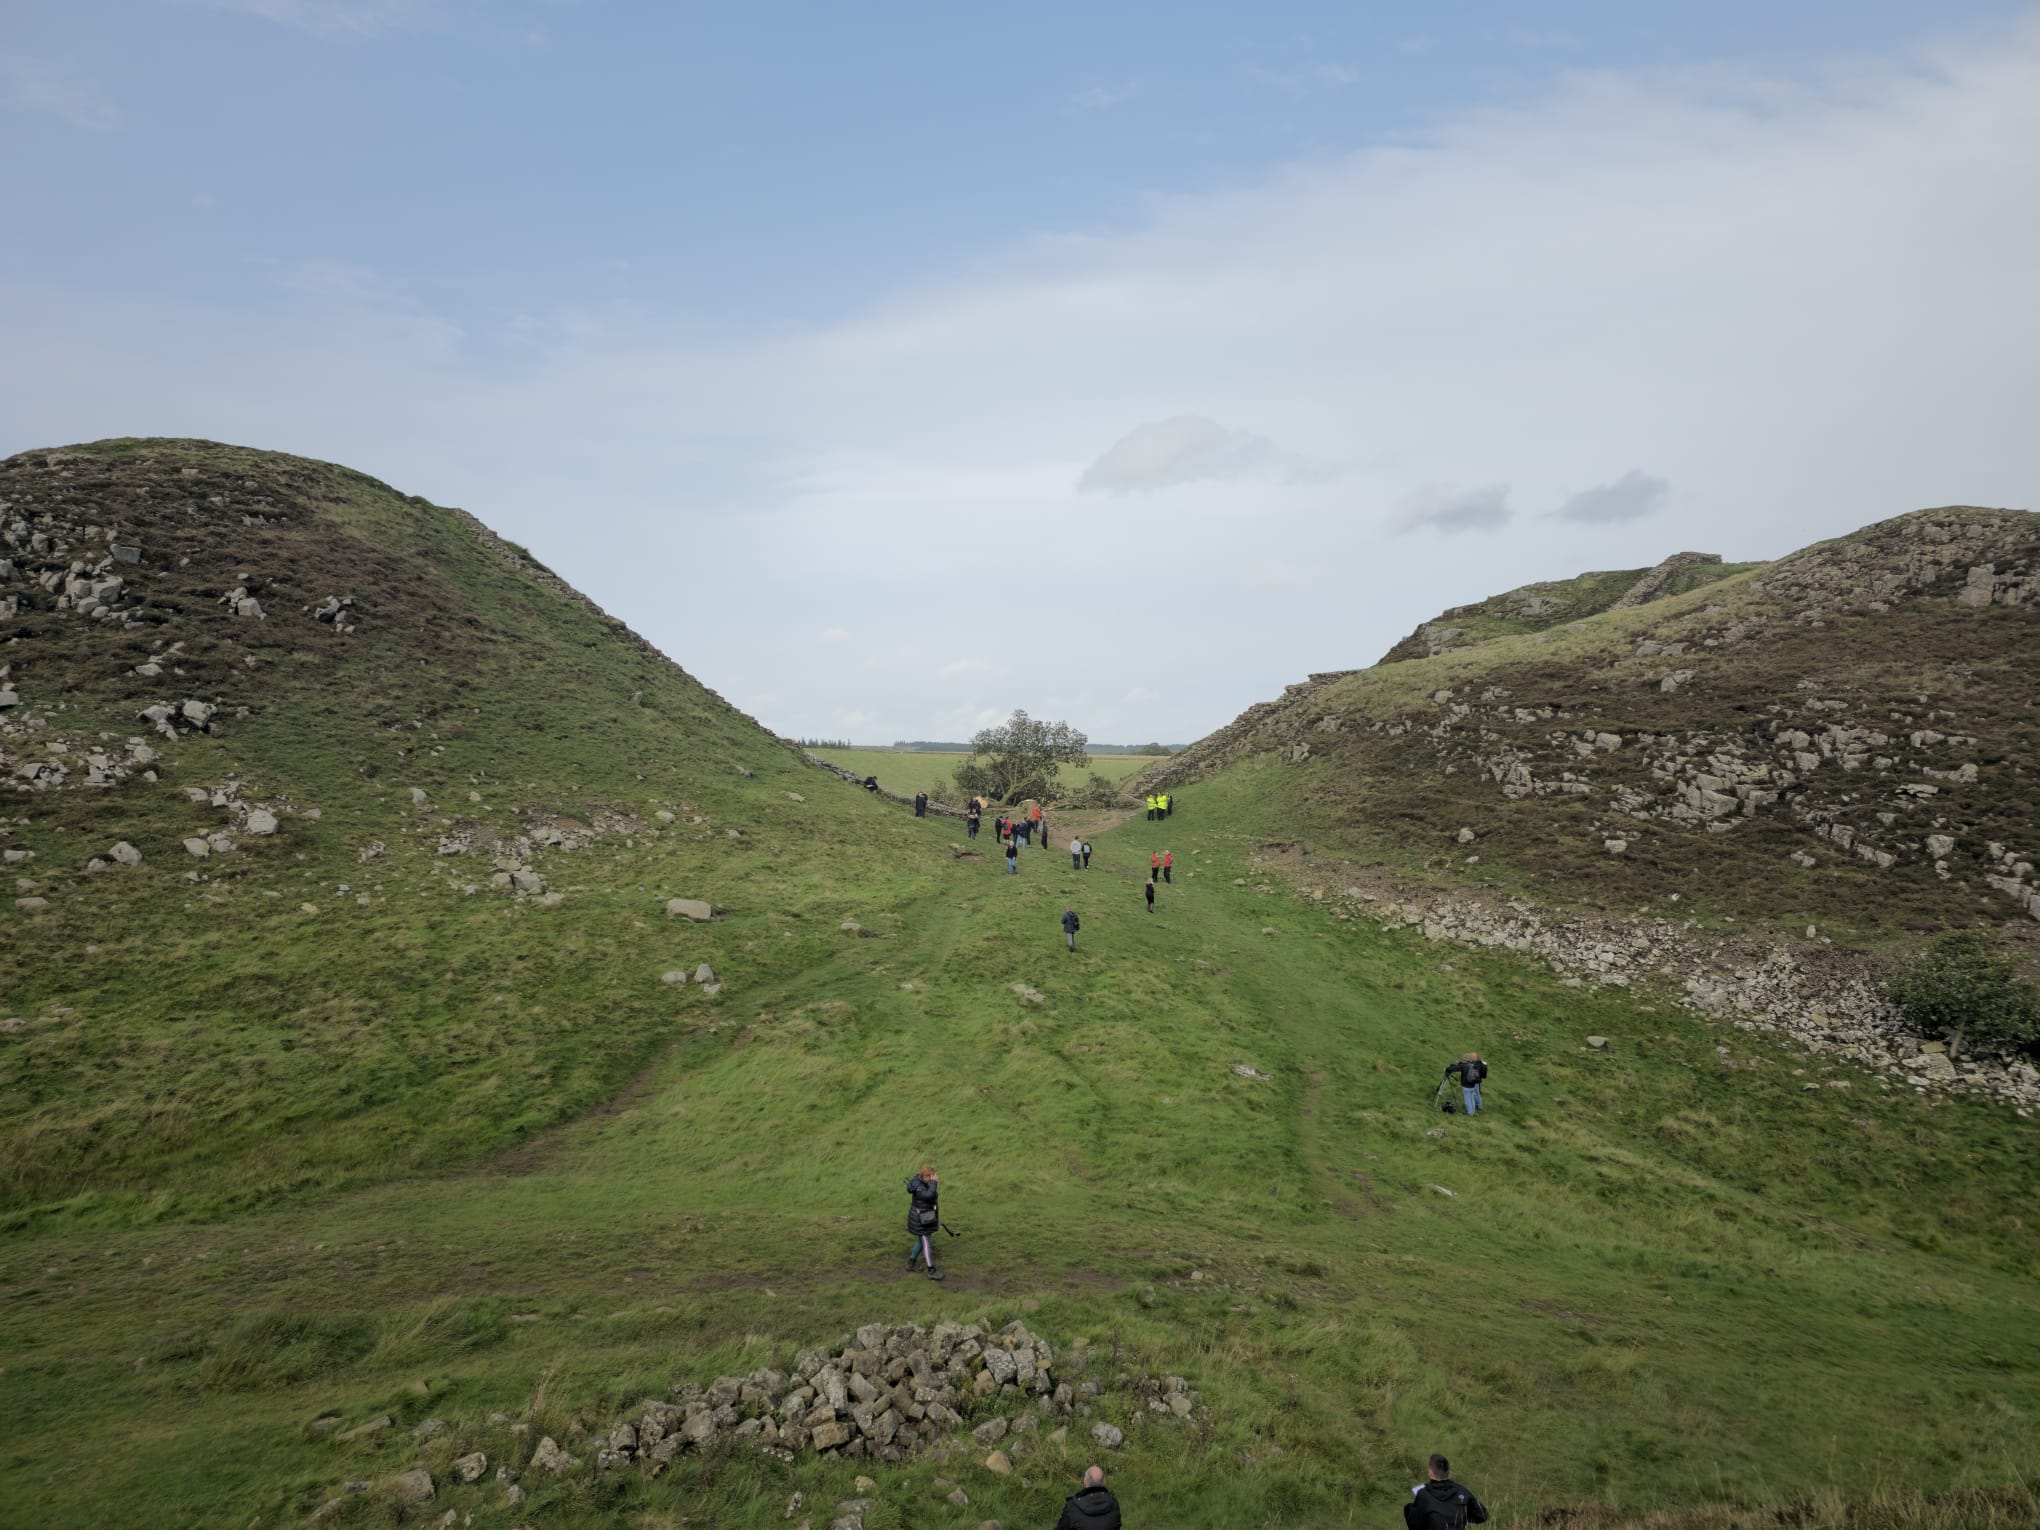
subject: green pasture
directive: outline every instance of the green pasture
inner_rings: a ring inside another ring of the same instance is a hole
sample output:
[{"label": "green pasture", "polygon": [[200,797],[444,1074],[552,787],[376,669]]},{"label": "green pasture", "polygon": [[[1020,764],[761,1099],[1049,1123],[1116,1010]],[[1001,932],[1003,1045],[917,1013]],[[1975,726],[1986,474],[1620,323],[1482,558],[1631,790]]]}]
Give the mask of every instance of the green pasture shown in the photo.
[{"label": "green pasture", "polygon": [[[0,1276],[9,1321],[0,1332],[0,1522],[290,1523],[339,1489],[423,1461],[474,1524],[778,1526],[792,1490],[822,1504],[847,1495],[858,1466],[721,1457],[657,1480],[525,1477],[528,1504],[446,1478],[456,1453],[521,1461],[542,1434],[602,1429],[648,1393],[776,1359],[875,1319],[1009,1318],[1189,1377],[1210,1405],[1207,1424],[1138,1430],[1108,1464],[1139,1522],[1185,1526],[1381,1524],[1437,1448],[1514,1524],[1556,1503],[1624,1509],[1996,1487],[2031,1477],[2040,1431],[2033,1129],[2000,1108],[1920,1097],[1699,1018],[1661,997],[1569,989],[1508,955],[1464,952],[1333,916],[1252,870],[1251,782],[1199,788],[1175,820],[1098,832],[1092,870],[1031,850],[1020,868],[955,858],[953,825],[918,821],[788,757],[758,751],[697,824],[574,851],[559,909],[462,892],[419,846],[393,854],[382,904],[326,899],[286,843],[235,883],[228,917],[189,918],[165,886],[105,883],[104,903],[46,931],[67,960],[10,971],[14,1010],[68,1012],[6,1039],[6,1097],[18,1103]],[[881,1525],[1047,1524],[1087,1457],[1041,1450],[1011,1479],[962,1463],[881,1469]],[[944,1171],[949,1283],[903,1276],[900,1178],[925,1157]],[[1474,1122],[1430,1110],[1442,1061],[1472,1046],[1493,1060],[1488,1113]],[[353,1446],[307,1432],[325,1409],[400,1426]],[[1139,892],[1149,852],[1167,845],[1178,866],[1150,915]],[[708,895],[724,912],[709,926],[664,918],[666,895]],[[715,997],[659,977],[703,960],[726,985]],[[371,1491],[335,1522],[392,1524],[397,1510]],[[1056,929],[1066,903],[1084,919],[1075,956]],[[935,1476],[963,1482],[970,1509],[951,1511]],[[431,1415],[451,1428],[421,1446],[410,1427]],[[119,1441],[80,1470],[77,1441]]]}]

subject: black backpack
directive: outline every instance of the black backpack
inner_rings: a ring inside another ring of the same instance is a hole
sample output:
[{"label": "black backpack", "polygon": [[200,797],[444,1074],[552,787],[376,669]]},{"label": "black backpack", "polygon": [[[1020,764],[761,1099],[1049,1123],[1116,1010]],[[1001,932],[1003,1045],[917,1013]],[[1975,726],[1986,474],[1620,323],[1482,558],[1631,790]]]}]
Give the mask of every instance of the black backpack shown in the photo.
[{"label": "black backpack", "polygon": [[1464,1489],[1457,1489],[1449,1496],[1435,1495],[1427,1485],[1405,1505],[1403,1512],[1407,1530],[1466,1530],[1468,1523],[1468,1495]]},{"label": "black backpack", "polygon": [[1478,1059],[1464,1063],[1462,1070],[1462,1078],[1465,1087],[1476,1087],[1484,1080],[1487,1070],[1486,1064]]}]

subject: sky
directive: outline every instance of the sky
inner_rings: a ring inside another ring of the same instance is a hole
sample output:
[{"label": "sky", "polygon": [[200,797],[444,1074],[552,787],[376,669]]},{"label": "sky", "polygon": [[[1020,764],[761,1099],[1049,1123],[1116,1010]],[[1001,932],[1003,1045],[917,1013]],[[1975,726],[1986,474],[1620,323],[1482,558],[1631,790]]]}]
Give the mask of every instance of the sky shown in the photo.
[{"label": "sky", "polygon": [[957,6],[551,0],[0,0],[0,454],[113,436],[192,435],[334,460],[482,517],[774,730],[871,742],[964,736],[1019,706],[1110,742],[1191,741],[1309,672],[1366,665],[1439,610],[1538,579],[1650,564],[1679,549],[1763,559],[1922,506],[2040,498],[2040,8],[1985,0],[1771,0]]}]

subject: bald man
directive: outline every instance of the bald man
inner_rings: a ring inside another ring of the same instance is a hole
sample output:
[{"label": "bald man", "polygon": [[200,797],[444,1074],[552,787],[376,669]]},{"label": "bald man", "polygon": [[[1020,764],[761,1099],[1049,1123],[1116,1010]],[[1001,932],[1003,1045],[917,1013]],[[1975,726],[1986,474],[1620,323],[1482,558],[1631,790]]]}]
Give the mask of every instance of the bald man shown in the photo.
[{"label": "bald man", "polygon": [[1095,1464],[1087,1468],[1080,1491],[1066,1499],[1061,1515],[1054,1530],[1121,1530],[1121,1515],[1116,1499],[1106,1486],[1103,1468]]}]

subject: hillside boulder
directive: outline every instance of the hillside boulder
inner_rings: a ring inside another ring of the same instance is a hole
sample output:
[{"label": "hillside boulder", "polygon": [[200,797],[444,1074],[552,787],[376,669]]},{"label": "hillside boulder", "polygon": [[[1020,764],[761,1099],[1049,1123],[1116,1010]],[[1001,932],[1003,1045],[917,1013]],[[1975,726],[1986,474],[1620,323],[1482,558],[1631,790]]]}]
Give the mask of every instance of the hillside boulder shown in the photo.
[{"label": "hillside boulder", "polygon": [[707,921],[712,918],[712,909],[708,902],[701,900],[675,897],[668,900],[665,906],[665,912],[670,917],[682,917],[698,922]]}]

